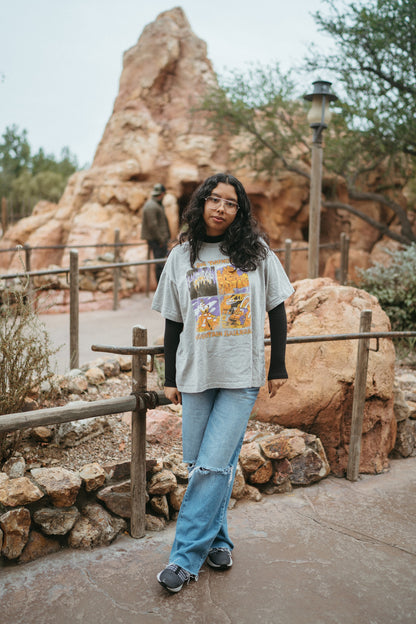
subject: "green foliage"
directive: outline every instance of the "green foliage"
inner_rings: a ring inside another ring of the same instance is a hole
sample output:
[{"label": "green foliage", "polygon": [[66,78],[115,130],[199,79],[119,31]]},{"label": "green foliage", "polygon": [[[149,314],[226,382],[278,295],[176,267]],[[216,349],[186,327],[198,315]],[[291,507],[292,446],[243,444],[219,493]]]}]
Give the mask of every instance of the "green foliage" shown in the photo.
[{"label": "green foliage", "polygon": [[[416,176],[416,49],[413,25],[416,19],[416,0],[323,0],[330,13],[319,12],[314,16],[318,26],[332,38],[334,48],[330,54],[323,56],[312,47],[304,69],[310,74],[323,75],[333,81],[339,100],[333,106],[335,114],[325,135],[325,164],[327,187],[331,187],[330,178],[337,187],[343,178],[350,203],[327,200],[324,204],[326,208],[348,210],[391,238],[407,245],[416,239],[408,213],[415,210],[414,194],[408,192],[409,206],[403,206],[403,187],[413,188]],[[278,66],[270,67],[253,66],[245,73],[232,71],[215,86],[201,104],[201,109],[210,112],[209,123],[219,138],[233,138],[235,162],[248,165],[270,177],[276,176],[282,168],[309,177],[310,159],[310,131],[306,119],[306,105],[301,98],[302,91],[292,78],[293,73],[282,75]],[[357,201],[376,201],[384,208],[383,222],[378,223],[357,207]],[[401,227],[400,232],[386,225],[394,212]]]},{"label": "green foliage", "polygon": [[53,202],[58,202],[66,186],[66,178],[58,173],[50,170],[41,171],[34,176],[30,171],[26,170],[12,181],[9,197],[14,205],[34,206],[39,200],[47,200]]},{"label": "green foliage", "polygon": [[37,201],[44,200],[55,202],[59,201],[67,183],[68,178],[78,169],[78,164],[76,159],[67,148],[63,148],[59,161],[52,154],[46,154],[42,148],[32,156],[26,130],[19,132],[18,126],[14,125],[5,129],[0,144],[0,197],[5,197],[14,215],[20,218],[30,214]]},{"label": "green foliage", "polygon": [[354,1],[322,0],[328,12],[317,11],[315,17],[318,27],[332,38],[334,45],[332,53],[323,55],[312,46],[312,56],[309,60],[309,69],[329,71],[341,89],[342,100],[346,103],[344,111],[350,126],[361,130],[369,137],[378,137],[377,145],[381,145],[386,154],[405,154],[416,156],[416,51],[414,25],[416,20],[416,0],[358,0]]},{"label": "green foliage", "polygon": [[[387,266],[378,263],[369,269],[360,271],[360,287],[376,297],[383,309],[389,317],[393,331],[416,331],[416,243],[401,250],[393,252],[386,250],[391,257],[391,263]],[[414,338],[408,345],[414,344]]]},{"label": "green foliage", "polygon": [[[28,298],[28,283],[21,282],[18,287],[3,289],[0,293],[0,416],[21,411],[29,394],[44,382],[50,381],[55,373],[51,361],[57,350],[52,347],[47,330],[34,311],[33,306]],[[19,432],[8,434],[0,433],[0,461],[12,453],[19,439]]]},{"label": "green foliage", "polygon": [[299,171],[299,150],[307,159],[310,151],[305,139],[309,130],[306,120],[305,105],[296,98],[296,88],[290,73],[284,75],[277,64],[268,66],[251,65],[246,72],[234,71],[230,72],[219,79],[219,83],[208,92],[201,104],[201,109],[209,112],[208,124],[218,135],[239,136],[241,140],[235,142],[232,157],[237,164],[243,161],[259,172],[265,172],[269,175],[275,175],[283,167]]}]

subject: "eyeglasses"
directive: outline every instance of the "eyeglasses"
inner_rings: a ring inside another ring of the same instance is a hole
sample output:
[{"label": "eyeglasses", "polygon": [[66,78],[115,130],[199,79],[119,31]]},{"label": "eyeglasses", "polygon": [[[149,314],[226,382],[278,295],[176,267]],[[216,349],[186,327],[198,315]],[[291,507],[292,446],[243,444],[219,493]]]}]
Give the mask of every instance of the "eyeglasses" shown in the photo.
[{"label": "eyeglasses", "polygon": [[234,201],[215,196],[209,196],[205,198],[206,205],[211,209],[219,208],[222,203],[225,212],[232,214],[236,213],[240,206]]}]

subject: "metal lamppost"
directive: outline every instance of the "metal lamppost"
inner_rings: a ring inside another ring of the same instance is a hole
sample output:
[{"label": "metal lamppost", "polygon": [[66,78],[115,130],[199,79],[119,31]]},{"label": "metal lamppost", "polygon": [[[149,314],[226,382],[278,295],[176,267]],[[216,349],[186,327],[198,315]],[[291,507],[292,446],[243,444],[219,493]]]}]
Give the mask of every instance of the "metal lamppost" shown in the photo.
[{"label": "metal lamppost", "polygon": [[331,116],[331,112],[329,106],[330,102],[339,99],[329,90],[332,83],[327,81],[318,80],[313,82],[313,93],[304,95],[304,99],[312,102],[307,118],[310,126],[313,130],[310,197],[309,222],[308,261],[308,278],[317,278],[319,275],[319,250],[320,228],[321,196],[322,176],[322,138],[323,130],[328,126]]}]

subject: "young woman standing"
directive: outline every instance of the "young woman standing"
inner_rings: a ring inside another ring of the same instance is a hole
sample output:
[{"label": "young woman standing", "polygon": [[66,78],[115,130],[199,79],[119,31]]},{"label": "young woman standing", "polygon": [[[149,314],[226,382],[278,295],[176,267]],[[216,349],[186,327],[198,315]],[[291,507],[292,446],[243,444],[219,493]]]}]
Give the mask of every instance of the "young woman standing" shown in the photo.
[{"label": "young woman standing", "polygon": [[165,395],[175,404],[182,403],[182,431],[183,461],[189,465],[189,483],[178,515],[175,538],[167,567],[157,575],[158,582],[170,592],[179,592],[185,582],[198,577],[198,573],[205,560],[211,567],[224,570],[231,567],[233,544],[228,534],[226,515],[241,447],[248,421],[260,387],[265,383],[264,330],[265,311],[269,314],[271,337],[271,361],[268,377],[269,394],[271,398],[286,378],[285,355],[287,325],[284,302],[292,293],[293,289],[279,261],[270,249],[252,217],[250,203],[243,186],[233,175],[217,174],[206,180],[195,192],[183,216],[187,228],[180,236],[180,244],[170,252],[151,306],[165,317]]}]

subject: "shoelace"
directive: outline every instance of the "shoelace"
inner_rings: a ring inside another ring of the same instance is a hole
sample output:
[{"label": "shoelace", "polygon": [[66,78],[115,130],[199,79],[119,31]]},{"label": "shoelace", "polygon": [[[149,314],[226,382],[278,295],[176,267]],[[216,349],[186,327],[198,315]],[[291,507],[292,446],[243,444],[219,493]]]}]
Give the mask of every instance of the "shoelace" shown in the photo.
[{"label": "shoelace", "polygon": [[179,577],[183,584],[185,582],[189,584],[189,582],[194,576],[189,573],[184,569],[178,565],[176,564],[170,564],[165,568],[171,570]]},{"label": "shoelace", "polygon": [[210,553],[221,552],[228,552],[226,553],[231,554],[229,549],[224,547],[220,548],[213,548],[209,551]]}]

